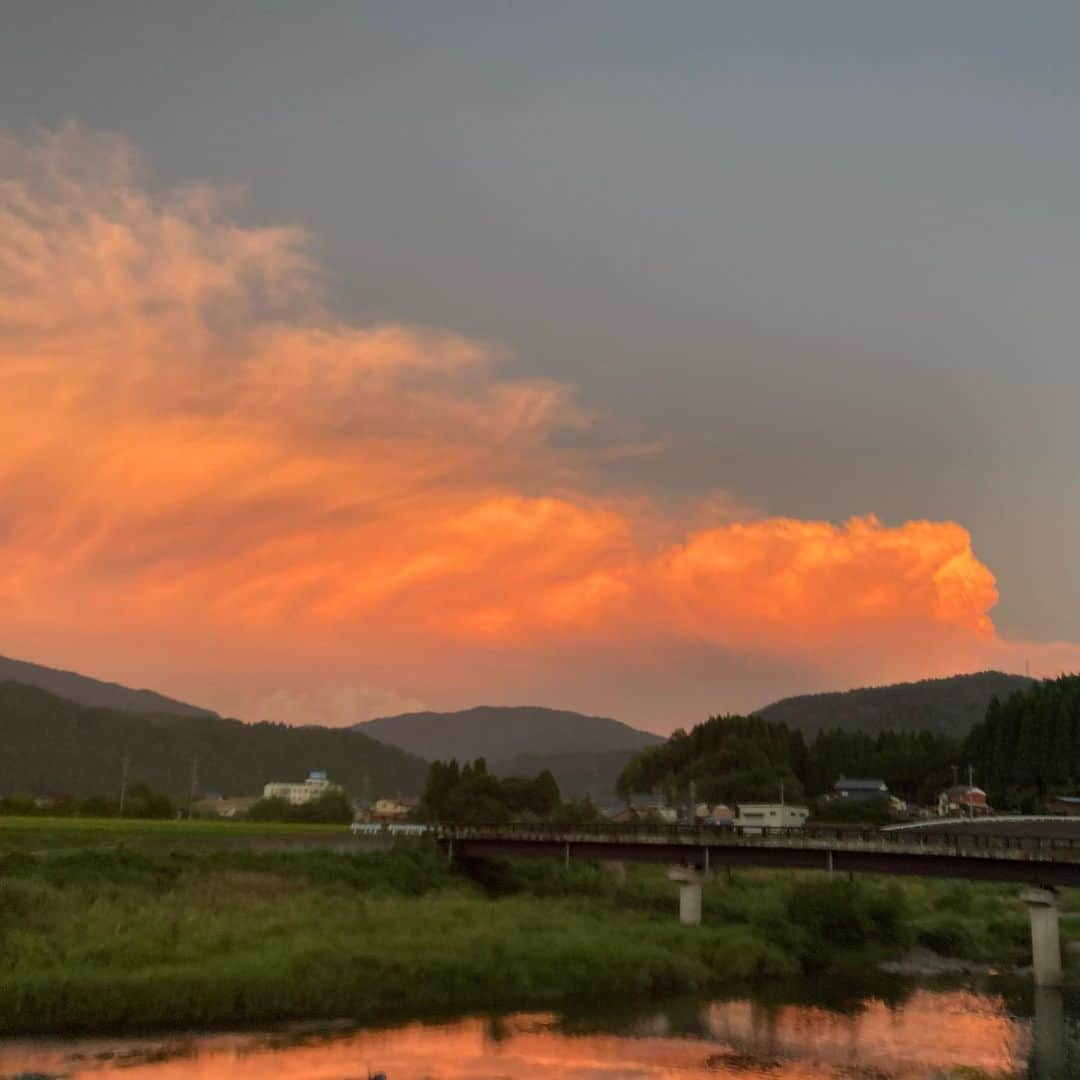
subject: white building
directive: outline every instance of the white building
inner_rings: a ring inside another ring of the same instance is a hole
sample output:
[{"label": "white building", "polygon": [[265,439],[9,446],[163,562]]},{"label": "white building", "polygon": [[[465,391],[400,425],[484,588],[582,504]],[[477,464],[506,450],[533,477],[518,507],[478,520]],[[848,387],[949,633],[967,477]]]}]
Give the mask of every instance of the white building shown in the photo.
[{"label": "white building", "polygon": [[780,803],[772,804],[755,804],[745,803],[739,805],[735,825],[750,833],[759,832],[765,828],[800,828],[804,826],[809,815],[808,807]]},{"label": "white building", "polygon": [[331,793],[344,791],[341,787],[330,782],[324,770],[312,770],[306,780],[298,783],[286,782],[269,782],[264,786],[263,799],[282,799],[293,805],[305,804]]}]

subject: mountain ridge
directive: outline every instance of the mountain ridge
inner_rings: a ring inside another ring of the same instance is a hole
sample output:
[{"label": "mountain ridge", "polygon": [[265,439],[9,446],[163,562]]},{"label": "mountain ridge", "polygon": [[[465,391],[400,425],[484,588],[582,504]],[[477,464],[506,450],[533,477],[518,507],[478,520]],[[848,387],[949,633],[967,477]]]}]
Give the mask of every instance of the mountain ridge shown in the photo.
[{"label": "mountain ridge", "polygon": [[101,680],[72,671],[0,656],[0,682],[10,681],[36,687],[77,704],[136,712],[161,712],[179,716],[218,716],[215,711],[190,704],[147,689],[134,689],[112,681]]},{"label": "mountain ridge", "polygon": [[491,765],[522,755],[537,755],[641,749],[664,741],[663,737],[631,727],[617,720],[539,706],[476,706],[468,709],[449,712],[423,711],[378,718],[355,725],[351,729],[431,760],[486,758]]},{"label": "mountain ridge", "polygon": [[1029,677],[996,671],[985,671],[948,677],[786,697],[756,710],[752,714],[774,721],[780,721],[808,736],[832,729],[860,731],[873,735],[885,730],[930,731],[963,738],[984,718],[989,701],[995,696],[1003,700],[1016,691],[1029,688],[1036,680]]},{"label": "mountain ridge", "polygon": [[0,793],[83,796],[109,794],[119,789],[122,759],[127,759],[130,779],[182,799],[190,793],[193,760],[197,760],[201,791],[233,795],[260,795],[268,780],[303,780],[311,769],[323,769],[351,795],[372,798],[384,795],[416,795],[422,791],[428,764],[415,756],[348,729],[300,728],[264,723],[249,724],[213,714],[185,715],[139,712],[82,705],[37,687],[5,680],[0,685]]}]

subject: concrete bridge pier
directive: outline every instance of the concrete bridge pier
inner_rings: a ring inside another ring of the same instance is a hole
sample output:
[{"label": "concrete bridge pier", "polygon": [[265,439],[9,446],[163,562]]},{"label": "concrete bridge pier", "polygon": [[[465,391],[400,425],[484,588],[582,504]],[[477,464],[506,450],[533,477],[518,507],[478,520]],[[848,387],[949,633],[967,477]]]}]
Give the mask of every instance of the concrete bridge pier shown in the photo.
[{"label": "concrete bridge pier", "polygon": [[1069,1073],[1067,1069],[1067,1033],[1062,989],[1040,986],[1035,988],[1034,1005],[1034,1032],[1032,1060],[1033,1069],[1031,1075],[1039,1080],[1067,1080]]},{"label": "concrete bridge pier", "polygon": [[680,922],[685,925],[700,925],[702,916],[702,884],[705,876],[703,872],[693,867],[678,866],[670,868],[668,878],[680,885]]},{"label": "concrete bridge pier", "polygon": [[1062,966],[1059,927],[1059,917],[1056,893],[1051,889],[1033,887],[1025,890],[1021,895],[1021,900],[1028,908],[1031,928],[1033,967],[1035,984],[1040,987],[1059,987],[1062,983]]}]

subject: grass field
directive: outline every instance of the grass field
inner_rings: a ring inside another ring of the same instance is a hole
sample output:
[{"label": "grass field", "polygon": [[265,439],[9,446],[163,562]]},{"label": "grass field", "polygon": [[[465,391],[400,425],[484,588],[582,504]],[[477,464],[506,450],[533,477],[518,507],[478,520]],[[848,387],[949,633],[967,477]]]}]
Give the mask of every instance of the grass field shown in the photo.
[{"label": "grass field", "polygon": [[189,819],[170,820],[0,816],[0,854],[17,851],[30,852],[130,849],[144,851],[166,851],[180,849],[203,850],[289,846],[316,848],[349,845],[353,840],[346,825],[333,825]]},{"label": "grass field", "polygon": [[660,867],[631,867],[624,883],[599,866],[540,861],[498,862],[450,866],[425,843],[377,854],[341,854],[317,845],[350,839],[342,827],[269,825],[225,822],[99,822],[34,818],[0,820],[0,1034],[215,1026],[322,1017],[405,1017],[449,1008],[553,1006],[580,996],[616,999],[731,987],[733,981],[866,966],[920,943],[948,954],[1003,964],[1027,960],[1027,921],[1013,888],[957,883],[860,879],[761,871],[716,877],[705,887],[703,927],[683,927],[676,920],[677,892]]}]

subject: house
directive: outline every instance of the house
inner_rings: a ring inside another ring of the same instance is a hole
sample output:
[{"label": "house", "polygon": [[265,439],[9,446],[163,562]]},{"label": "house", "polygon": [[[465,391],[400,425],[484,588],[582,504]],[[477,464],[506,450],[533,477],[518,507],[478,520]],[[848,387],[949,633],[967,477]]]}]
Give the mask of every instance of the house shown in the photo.
[{"label": "house", "polygon": [[1056,796],[1048,800],[1047,805],[1047,811],[1051,814],[1057,814],[1067,816],[1080,816],[1080,797],[1072,796]]},{"label": "house", "polygon": [[302,805],[332,793],[340,793],[344,790],[340,786],[330,782],[324,770],[312,770],[307,779],[300,783],[284,782],[269,782],[264,786],[263,799],[282,799],[292,805]]},{"label": "house", "polygon": [[833,798],[855,801],[887,800],[891,797],[886,783],[880,779],[871,779],[845,778],[841,777],[833,784]]},{"label": "house", "polygon": [[372,806],[370,812],[371,819],[375,821],[387,821],[400,820],[407,817],[418,809],[420,800],[414,797],[404,798],[381,798],[376,800]]},{"label": "house", "polygon": [[738,813],[734,820],[734,824],[750,834],[759,833],[765,828],[802,828],[810,814],[807,807],[780,803],[741,803],[738,808]]},{"label": "house", "polygon": [[707,803],[700,803],[695,808],[695,820],[700,824],[721,826],[733,824],[735,814],[729,807],[723,804],[711,805]]},{"label": "house", "polygon": [[970,784],[956,784],[940,793],[938,803],[938,816],[961,815],[971,817],[988,815],[993,812],[988,803],[986,792],[980,788]]},{"label": "house", "polygon": [[667,806],[665,797],[661,794],[642,794],[638,793],[629,795],[625,808],[606,810],[605,817],[608,822],[615,824],[633,823],[647,819],[653,819],[665,824],[674,824],[679,819],[675,808]]}]

